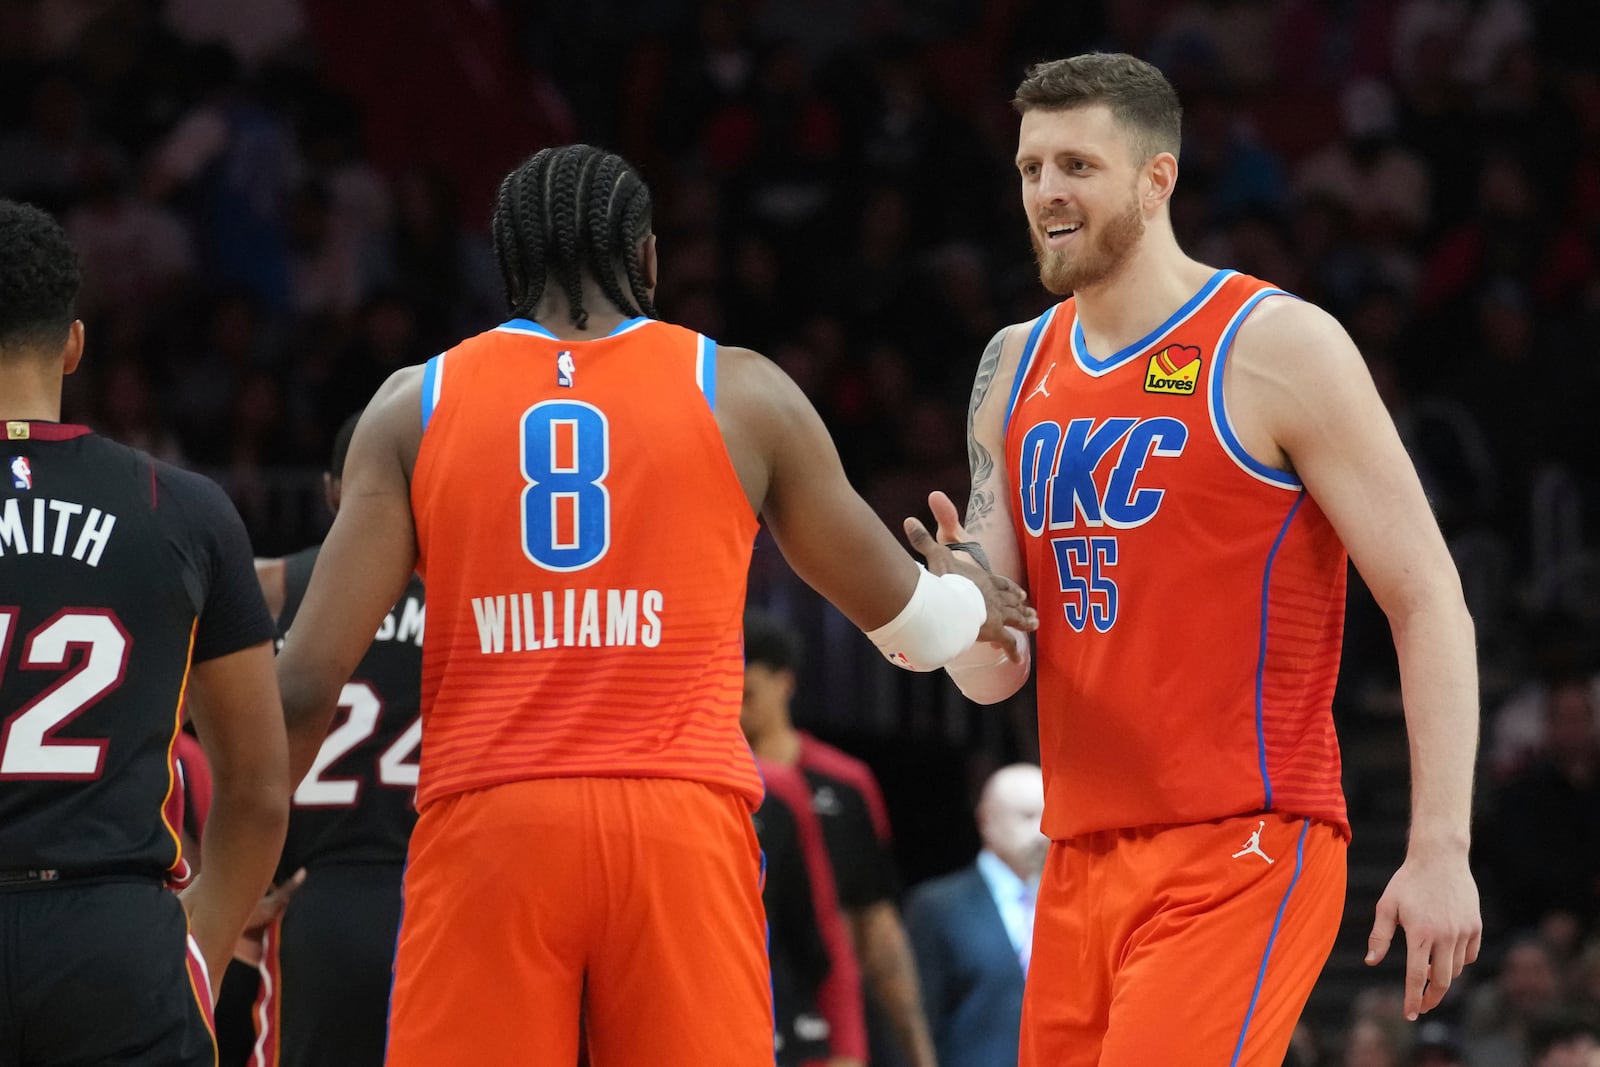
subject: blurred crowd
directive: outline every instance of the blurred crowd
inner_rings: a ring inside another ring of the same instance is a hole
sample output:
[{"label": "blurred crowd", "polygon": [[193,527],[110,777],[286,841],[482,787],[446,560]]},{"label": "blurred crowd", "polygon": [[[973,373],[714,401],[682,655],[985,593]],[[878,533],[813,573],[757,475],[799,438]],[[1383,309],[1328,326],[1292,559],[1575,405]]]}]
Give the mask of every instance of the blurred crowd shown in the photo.
[{"label": "blurred crowd", "polygon": [[[89,357],[69,385],[66,416],[218,478],[238,501],[262,555],[300,548],[323,530],[316,476],[334,430],[389,374],[505,317],[485,230],[495,179],[540,145],[584,139],[623,151],[653,183],[662,260],[658,304],[667,318],[769,355],[805,388],[832,427],[851,477],[889,522],[923,510],[926,490],[965,488],[964,410],[977,355],[994,330],[1044,308],[1017,201],[1010,94],[1028,62],[1094,48],[1134,52],[1159,64],[1179,88],[1187,113],[1174,225],[1191,255],[1262,276],[1333,311],[1356,339],[1421,471],[1464,578],[1482,646],[1486,751],[1478,848],[1494,942],[1484,977],[1454,1019],[1474,1067],[1528,1064],[1531,1021],[1556,1005],[1600,1011],[1600,788],[1595,719],[1600,668],[1600,573],[1594,545],[1600,334],[1600,5],[1562,0],[1082,0],[597,0],[584,4],[394,0],[17,0],[0,6],[0,195],[33,201],[60,215],[84,258]],[[1396,711],[1398,684],[1384,620],[1354,582],[1339,716],[1345,736]],[[1358,1002],[1350,1026],[1304,1062],[1401,1063],[1430,1049],[1394,1050],[1387,1021],[1366,1025]],[[784,603],[792,577],[759,567],[752,598]],[[990,763],[1031,754],[1025,726],[1008,726]]]}]

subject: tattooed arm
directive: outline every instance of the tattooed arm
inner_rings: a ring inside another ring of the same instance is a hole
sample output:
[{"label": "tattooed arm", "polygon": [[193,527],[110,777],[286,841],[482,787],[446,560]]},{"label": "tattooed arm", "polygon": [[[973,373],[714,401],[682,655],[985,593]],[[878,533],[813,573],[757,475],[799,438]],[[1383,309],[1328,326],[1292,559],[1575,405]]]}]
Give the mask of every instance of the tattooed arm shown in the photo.
[{"label": "tattooed arm", "polygon": [[1002,328],[986,345],[979,364],[968,409],[967,436],[971,485],[964,521],[944,493],[935,493],[930,497],[940,541],[973,541],[982,547],[991,570],[1028,586],[1012,522],[1009,479],[1004,464],[1003,432],[1006,410],[1020,355],[1030,324]]},{"label": "tattooed arm", "polygon": [[[1012,493],[1004,458],[1004,420],[1021,353],[1032,323],[1002,328],[987,345],[980,360],[969,405],[967,426],[971,487],[964,521],[947,495],[936,491],[929,498],[941,542],[970,541],[980,546],[993,572],[1010,578],[1026,589],[1028,581],[1013,524]],[[1006,658],[997,646],[981,643],[945,668],[967,698],[983,704],[995,703],[1014,694],[1027,679],[1031,663],[1026,655],[1017,663]]]}]

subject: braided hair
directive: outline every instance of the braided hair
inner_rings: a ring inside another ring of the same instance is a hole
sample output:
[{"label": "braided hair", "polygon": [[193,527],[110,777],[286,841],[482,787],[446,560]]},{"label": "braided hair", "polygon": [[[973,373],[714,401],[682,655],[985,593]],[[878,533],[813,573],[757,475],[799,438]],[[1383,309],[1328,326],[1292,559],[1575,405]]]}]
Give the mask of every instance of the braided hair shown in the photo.
[{"label": "braided hair", "polygon": [[[652,203],[648,187],[626,159],[585,143],[542,149],[506,176],[497,193],[492,226],[495,252],[501,268],[508,305],[515,316],[532,317],[550,278],[565,291],[572,324],[586,329],[589,311],[583,305],[583,279],[594,279],[617,310],[631,315],[656,316],[637,249],[651,227]],[[627,277],[629,292],[623,292],[618,268]]]}]

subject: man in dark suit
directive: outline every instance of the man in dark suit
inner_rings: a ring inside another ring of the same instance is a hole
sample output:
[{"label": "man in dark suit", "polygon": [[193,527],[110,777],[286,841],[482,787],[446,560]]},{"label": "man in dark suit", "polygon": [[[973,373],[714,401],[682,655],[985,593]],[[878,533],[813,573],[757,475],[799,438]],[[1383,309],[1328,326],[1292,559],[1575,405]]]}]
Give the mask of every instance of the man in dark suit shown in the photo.
[{"label": "man in dark suit", "polygon": [[1017,1061],[1024,980],[1031,946],[1033,903],[1048,844],[1039,827],[1044,802],[1041,770],[1032,764],[1016,764],[998,770],[985,785],[975,814],[983,847],[973,865],[918,886],[909,896],[904,917],[916,958],[925,1006],[941,1067],[1014,1067]]}]

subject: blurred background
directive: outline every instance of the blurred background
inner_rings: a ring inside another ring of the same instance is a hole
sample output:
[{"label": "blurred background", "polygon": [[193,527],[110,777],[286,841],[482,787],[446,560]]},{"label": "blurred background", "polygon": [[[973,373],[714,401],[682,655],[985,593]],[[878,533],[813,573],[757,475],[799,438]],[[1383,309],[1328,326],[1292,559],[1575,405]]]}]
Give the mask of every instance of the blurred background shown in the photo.
[{"label": "blurred background", "polygon": [[[1600,569],[1596,555],[1600,292],[1600,3],[1581,0],[596,0],[581,4],[460,0],[8,0],[0,5],[0,193],[56,211],[83,255],[90,358],[68,383],[66,416],[218,479],[235,499],[263,556],[315,542],[328,524],[318,482],[334,431],[386,376],[506,317],[486,225],[498,177],[540,146],[582,139],[623,152],[654,188],[664,317],[773,357],[805,389],[829,423],[853,481],[891,525],[923,510],[928,489],[966,496],[965,407],[978,354],[995,329],[1048,307],[1029,251],[1012,163],[1017,120],[1008,101],[1027,63],[1091,49],[1130,51],[1162,67],[1187,108],[1174,225],[1191,255],[1262,276],[1333,311],[1360,347],[1421,472],[1459,565],[1479,632],[1484,723],[1476,860],[1488,921],[1485,958],[1440,1012],[1474,1064],[1521,1064],[1519,1027],[1550,1006],[1600,1010]],[[997,765],[1038,756],[1031,689],[997,708],[973,707],[944,679],[895,672],[761,540],[752,572],[751,600],[791,619],[807,638],[796,720],[871,764],[887,796],[902,883],[910,885],[971,859],[973,789]],[[1376,971],[1361,965],[1374,902],[1404,850],[1408,760],[1388,627],[1354,576],[1337,712],[1355,833],[1348,922],[1306,1017],[1301,1063],[1422,1063],[1415,1027],[1392,1027],[1401,952]]]}]

